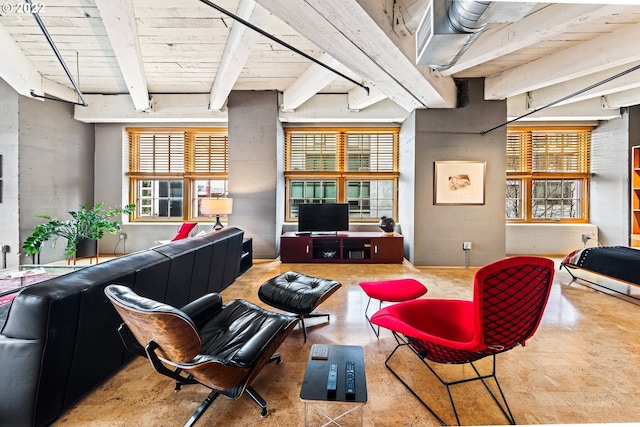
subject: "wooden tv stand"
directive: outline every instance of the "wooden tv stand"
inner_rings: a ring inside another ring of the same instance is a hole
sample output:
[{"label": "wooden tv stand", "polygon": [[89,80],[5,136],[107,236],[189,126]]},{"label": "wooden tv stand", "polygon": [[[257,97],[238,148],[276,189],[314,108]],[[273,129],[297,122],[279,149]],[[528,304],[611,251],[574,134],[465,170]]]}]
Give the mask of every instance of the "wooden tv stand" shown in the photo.
[{"label": "wooden tv stand", "polygon": [[341,263],[403,263],[403,236],[398,233],[387,235],[383,232],[339,232],[335,234],[308,234],[299,235],[294,232],[286,232],[281,236],[280,257],[282,262],[289,263],[312,262]]}]

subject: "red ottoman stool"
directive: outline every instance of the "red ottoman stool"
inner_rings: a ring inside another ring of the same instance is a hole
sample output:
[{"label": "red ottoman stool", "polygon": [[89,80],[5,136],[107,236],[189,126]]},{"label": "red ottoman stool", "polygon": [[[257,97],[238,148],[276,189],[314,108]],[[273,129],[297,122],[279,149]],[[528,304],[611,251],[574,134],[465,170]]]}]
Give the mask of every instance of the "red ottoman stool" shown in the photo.
[{"label": "red ottoman stool", "polygon": [[361,282],[360,285],[369,298],[365,311],[365,316],[376,336],[379,336],[380,326],[376,330],[370,320],[368,313],[369,305],[372,298],[379,300],[379,308],[380,310],[383,302],[400,302],[415,299],[427,293],[427,288],[417,280],[409,278],[401,279],[367,282]]}]

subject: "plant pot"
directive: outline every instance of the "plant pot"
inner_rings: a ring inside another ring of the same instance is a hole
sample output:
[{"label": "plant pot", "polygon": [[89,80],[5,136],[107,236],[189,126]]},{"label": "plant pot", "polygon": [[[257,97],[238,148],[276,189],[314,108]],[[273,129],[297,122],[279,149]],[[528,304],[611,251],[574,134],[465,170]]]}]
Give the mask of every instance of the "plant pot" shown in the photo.
[{"label": "plant pot", "polygon": [[82,239],[78,241],[76,246],[76,250],[74,258],[79,258],[96,257],[98,253],[98,239]]}]

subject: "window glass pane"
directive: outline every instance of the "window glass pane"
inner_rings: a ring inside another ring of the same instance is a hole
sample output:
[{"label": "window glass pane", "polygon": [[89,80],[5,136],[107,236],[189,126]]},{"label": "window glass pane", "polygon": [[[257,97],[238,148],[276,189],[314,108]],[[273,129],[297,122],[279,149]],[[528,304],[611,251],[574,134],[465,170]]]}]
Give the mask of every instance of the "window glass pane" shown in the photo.
[{"label": "window glass pane", "polygon": [[201,201],[203,198],[224,197],[228,197],[228,181],[224,179],[218,179],[206,180],[201,179],[192,181],[192,192],[195,196],[192,200],[192,207],[191,211],[196,214],[192,215],[196,218],[207,218],[210,216],[201,212]]},{"label": "window glass pane", "polygon": [[568,180],[550,179],[548,180],[536,179],[532,181],[532,218],[556,219],[571,218],[581,218],[582,214],[582,201],[581,180]]},{"label": "window glass pane", "polygon": [[183,180],[141,180],[137,182],[137,192],[138,196],[136,202],[138,217],[150,219],[155,218],[183,218]]},{"label": "window glass pane", "polygon": [[350,218],[355,219],[377,219],[383,216],[392,217],[395,194],[394,180],[347,180],[347,202],[350,208]]},{"label": "window glass pane", "polygon": [[337,203],[337,182],[334,180],[292,180],[289,187],[295,190],[296,195],[291,195],[289,209],[289,214],[291,218],[297,218],[298,212],[298,205],[302,203]]},{"label": "window glass pane", "polygon": [[522,198],[522,180],[507,180],[506,193],[506,218],[511,219],[523,219]]}]

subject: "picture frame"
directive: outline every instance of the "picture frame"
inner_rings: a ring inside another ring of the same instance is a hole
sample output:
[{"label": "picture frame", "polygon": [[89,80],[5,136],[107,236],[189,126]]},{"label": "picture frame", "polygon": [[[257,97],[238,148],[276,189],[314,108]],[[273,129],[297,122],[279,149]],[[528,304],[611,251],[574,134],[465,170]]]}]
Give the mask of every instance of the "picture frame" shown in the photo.
[{"label": "picture frame", "polygon": [[485,194],[486,182],[485,178],[486,168],[486,162],[480,161],[435,161],[434,166],[434,205],[485,205]]}]

